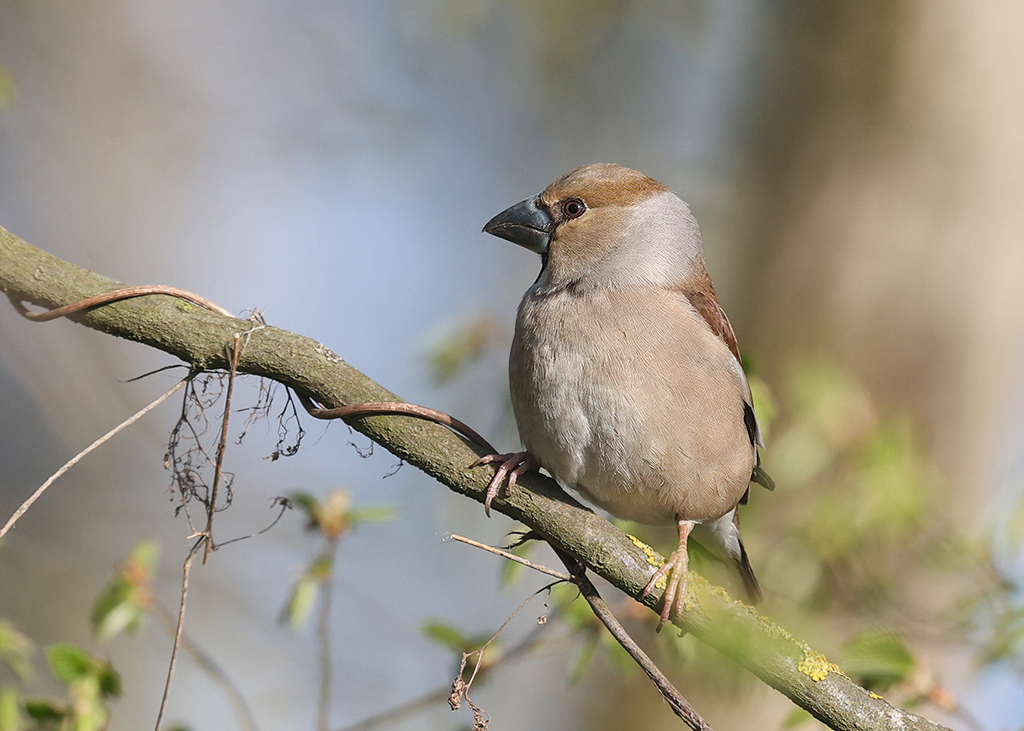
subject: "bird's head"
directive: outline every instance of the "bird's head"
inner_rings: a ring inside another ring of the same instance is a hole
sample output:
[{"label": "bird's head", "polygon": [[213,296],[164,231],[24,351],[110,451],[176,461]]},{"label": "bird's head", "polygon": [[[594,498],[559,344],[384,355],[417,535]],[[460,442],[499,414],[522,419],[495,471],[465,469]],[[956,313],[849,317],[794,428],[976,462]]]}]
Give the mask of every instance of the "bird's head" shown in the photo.
[{"label": "bird's head", "polygon": [[555,286],[571,283],[587,286],[679,286],[704,272],[700,233],[688,206],[666,186],[639,172],[619,165],[603,163],[580,167],[560,177],[539,194],[520,202],[492,218],[484,227],[483,231],[516,243],[541,255],[545,264],[540,280]]}]

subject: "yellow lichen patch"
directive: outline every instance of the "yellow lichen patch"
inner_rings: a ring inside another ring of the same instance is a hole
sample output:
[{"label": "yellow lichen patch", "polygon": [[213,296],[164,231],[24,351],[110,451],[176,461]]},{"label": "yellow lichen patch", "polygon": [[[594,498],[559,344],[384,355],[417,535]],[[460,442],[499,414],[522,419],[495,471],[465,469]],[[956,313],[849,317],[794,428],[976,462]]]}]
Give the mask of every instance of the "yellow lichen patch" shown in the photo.
[{"label": "yellow lichen patch", "polygon": [[868,691],[870,697],[877,700],[884,700],[883,696],[880,695],[871,691]]},{"label": "yellow lichen patch", "polygon": [[756,618],[765,634],[774,639],[783,640],[791,643],[803,653],[803,658],[798,664],[798,670],[817,682],[825,679],[829,673],[846,676],[836,663],[829,662],[824,654],[812,650],[810,646],[799,640],[790,633],[767,618],[759,614],[752,607],[748,607],[748,611]]},{"label": "yellow lichen patch", "polygon": [[[632,535],[627,534],[628,538],[639,548],[645,553],[648,563],[653,566],[657,567],[661,567],[665,562],[659,553],[648,545]],[[655,584],[655,588],[663,590],[667,588],[668,577],[663,575]]]},{"label": "yellow lichen patch", "polygon": [[798,640],[789,632],[773,622],[763,615],[759,614],[755,608],[745,605],[748,610],[758,621],[763,631],[771,638],[789,641],[801,647],[805,653],[810,652],[810,648],[806,645]]},{"label": "yellow lichen patch", "polygon": [[634,536],[627,534],[628,538],[639,548],[646,554],[648,562],[653,566],[658,567],[664,564],[664,559],[651,547]]},{"label": "yellow lichen patch", "polygon": [[[709,590],[711,594],[725,602],[729,603],[733,601],[725,589],[718,585],[709,584]],[[690,574],[691,577],[696,575]]]},{"label": "yellow lichen patch", "polygon": [[808,648],[804,657],[798,665],[798,670],[807,675],[816,682],[823,680],[827,677],[830,672],[842,675],[842,672],[838,666],[829,662],[823,654],[813,651]]}]

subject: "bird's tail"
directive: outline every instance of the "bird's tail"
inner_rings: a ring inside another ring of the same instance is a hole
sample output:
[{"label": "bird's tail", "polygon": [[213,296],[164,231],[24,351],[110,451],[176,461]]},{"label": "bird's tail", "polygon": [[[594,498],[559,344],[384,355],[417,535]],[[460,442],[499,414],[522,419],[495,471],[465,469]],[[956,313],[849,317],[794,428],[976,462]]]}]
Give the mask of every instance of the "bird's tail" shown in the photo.
[{"label": "bird's tail", "polygon": [[747,596],[749,602],[753,604],[757,604],[764,600],[764,596],[753,570],[742,542],[739,542],[740,553],[736,560],[736,564],[740,574]]}]

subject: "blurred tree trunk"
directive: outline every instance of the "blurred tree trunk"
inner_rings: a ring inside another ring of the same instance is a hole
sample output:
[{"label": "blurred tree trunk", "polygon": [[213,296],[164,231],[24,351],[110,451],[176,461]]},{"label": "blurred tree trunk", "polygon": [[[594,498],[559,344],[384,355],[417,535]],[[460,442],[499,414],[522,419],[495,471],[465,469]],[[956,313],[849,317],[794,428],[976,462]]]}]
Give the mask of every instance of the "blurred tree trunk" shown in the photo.
[{"label": "blurred tree trunk", "polygon": [[770,78],[771,110],[754,136],[756,154],[751,187],[761,193],[747,230],[751,247],[761,249],[748,313],[747,342],[776,373],[803,350],[821,349],[834,354],[866,380],[879,400],[908,409],[931,430],[929,443],[957,492],[989,484],[1007,465],[984,449],[1005,425],[1007,393],[1015,393],[1022,348],[1019,324],[1024,308],[1018,282],[1024,259],[1019,233],[1024,227],[1024,137],[1024,94],[1018,77],[1024,55],[1018,36],[1024,8],[1008,0],[966,4],[874,1],[863,3],[785,3],[777,18],[783,57]]}]

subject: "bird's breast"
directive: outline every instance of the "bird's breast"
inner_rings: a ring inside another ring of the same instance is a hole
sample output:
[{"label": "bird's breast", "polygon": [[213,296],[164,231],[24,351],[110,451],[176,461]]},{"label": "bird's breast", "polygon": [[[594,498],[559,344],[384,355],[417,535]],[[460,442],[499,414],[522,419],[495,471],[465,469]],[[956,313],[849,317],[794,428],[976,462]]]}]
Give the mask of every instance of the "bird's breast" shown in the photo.
[{"label": "bird's breast", "polygon": [[663,292],[602,292],[579,294],[564,291],[552,294],[528,293],[519,308],[510,360],[510,389],[517,423],[525,448],[559,481],[619,517],[652,524],[672,522],[677,514],[692,520],[712,520],[732,509],[747,488],[755,455],[743,422],[743,388],[727,347],[704,324],[682,298]]}]

